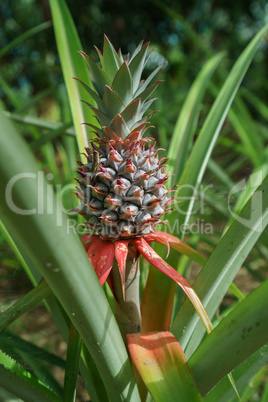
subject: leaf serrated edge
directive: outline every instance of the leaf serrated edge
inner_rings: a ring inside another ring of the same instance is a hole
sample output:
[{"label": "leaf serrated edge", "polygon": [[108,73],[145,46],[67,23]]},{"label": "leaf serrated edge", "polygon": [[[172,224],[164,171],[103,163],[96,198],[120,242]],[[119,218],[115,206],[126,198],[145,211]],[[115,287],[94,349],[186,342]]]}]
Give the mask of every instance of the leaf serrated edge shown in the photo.
[{"label": "leaf serrated edge", "polygon": [[[28,371],[23,368],[24,367],[7,354],[0,348],[0,386],[9,391],[11,390],[6,383],[3,373],[8,371],[9,375],[9,379],[12,383],[13,394],[16,390],[16,395],[20,396],[18,394],[21,387],[24,382],[24,391],[26,388],[26,392],[29,392],[29,396],[32,394],[31,390],[34,391],[34,394],[39,393],[39,402],[46,401],[51,401],[60,402],[60,400],[45,384],[35,377]],[[21,380],[18,384],[18,379]]]}]

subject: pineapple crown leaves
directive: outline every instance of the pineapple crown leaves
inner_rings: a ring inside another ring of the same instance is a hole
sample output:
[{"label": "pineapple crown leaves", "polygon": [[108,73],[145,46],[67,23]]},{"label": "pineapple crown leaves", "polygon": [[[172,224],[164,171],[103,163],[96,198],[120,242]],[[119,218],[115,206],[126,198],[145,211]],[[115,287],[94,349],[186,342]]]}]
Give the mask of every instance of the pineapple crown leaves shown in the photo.
[{"label": "pineapple crown leaves", "polygon": [[[144,114],[152,104],[156,98],[147,100],[155,90],[161,81],[159,80],[151,84],[151,82],[164,63],[157,67],[148,77],[145,81],[141,80],[143,70],[152,52],[148,53],[149,43],[144,44],[141,42],[135,50],[132,55],[128,54],[123,58],[121,51],[116,52],[113,46],[105,34],[104,37],[103,53],[96,48],[100,60],[101,67],[85,53],[79,50],[79,52],[85,60],[89,68],[90,75],[94,90],[90,88],[79,79],[74,78],[80,82],[91,97],[95,103],[95,105],[85,102],[95,114],[95,116],[101,128],[102,136],[105,136],[104,128],[109,128],[119,137],[125,139],[129,134],[148,121],[148,120],[154,112],[147,115]],[[91,126],[95,132],[100,133],[100,129],[95,126]],[[140,138],[144,132],[141,131]]]}]

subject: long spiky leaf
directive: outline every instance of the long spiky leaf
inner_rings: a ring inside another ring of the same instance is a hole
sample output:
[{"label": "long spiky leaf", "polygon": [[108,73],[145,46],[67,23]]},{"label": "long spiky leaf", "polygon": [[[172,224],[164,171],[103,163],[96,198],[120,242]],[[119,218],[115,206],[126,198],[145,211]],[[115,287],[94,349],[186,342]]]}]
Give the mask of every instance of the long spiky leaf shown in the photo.
[{"label": "long spiky leaf", "polygon": [[181,275],[165,261],[153,250],[143,238],[132,240],[131,239],[131,243],[135,245],[138,250],[152,265],[160,271],[173,280],[179,285],[188,297],[191,302],[195,308],[201,319],[208,333],[212,331],[213,327],[205,309],[199,298],[195,292],[185,278]]}]

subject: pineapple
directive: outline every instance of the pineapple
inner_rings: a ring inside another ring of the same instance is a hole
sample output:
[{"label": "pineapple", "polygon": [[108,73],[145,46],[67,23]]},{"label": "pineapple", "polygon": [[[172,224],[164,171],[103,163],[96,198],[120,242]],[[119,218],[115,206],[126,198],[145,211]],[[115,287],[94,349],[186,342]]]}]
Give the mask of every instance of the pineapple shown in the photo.
[{"label": "pineapple", "polygon": [[200,301],[188,282],[150,247],[150,243],[159,242],[188,256],[198,263],[203,264],[205,259],[191,248],[172,235],[154,229],[160,222],[160,218],[164,215],[172,198],[165,186],[167,179],[164,166],[167,160],[166,158],[159,159],[151,138],[143,138],[150,117],[153,113],[144,115],[155,99],[147,100],[161,81],[149,85],[161,67],[157,67],[145,81],[141,81],[142,72],[150,55],[148,51],[149,44],[140,44],[132,54],[123,58],[121,51],[117,52],[105,35],[104,40],[103,54],[97,49],[101,63],[101,67],[83,52],[80,52],[88,64],[94,91],[78,79],[98,106],[87,103],[95,115],[99,125],[89,125],[96,135],[91,142],[91,148],[86,148],[87,163],[78,162],[80,166],[77,191],[77,196],[82,204],[75,210],[86,219],[85,228],[94,233],[84,235],[81,239],[101,285],[107,280],[115,297],[116,316],[123,338],[127,342],[126,334],[141,331],[141,317],[139,299],[139,256],[143,255],[152,265],[176,282],[191,300],[207,328],[211,329],[209,319]]},{"label": "pineapple", "polygon": [[122,57],[121,50],[117,53],[105,35],[104,41],[103,54],[97,49],[102,67],[100,67],[88,56],[83,52],[79,52],[85,59],[89,67],[92,81],[95,91],[81,83],[95,101],[97,108],[86,102],[95,115],[100,127],[90,125],[97,137],[92,140],[91,147],[86,149],[87,163],[80,165],[78,172],[81,177],[77,180],[80,186],[77,190],[77,195],[81,202],[81,206],[76,210],[86,218],[86,228],[97,233],[104,239],[130,238],[155,232],[155,226],[160,223],[160,218],[164,215],[166,206],[171,200],[165,187],[167,179],[164,168],[167,158],[159,159],[151,138],[142,138],[147,128],[148,120],[154,112],[144,115],[155,99],[147,100],[161,81],[157,81],[149,86],[152,80],[162,66],[157,67],[145,81],[141,81],[142,72],[150,55],[148,51],[149,44],[140,44],[131,56]]}]

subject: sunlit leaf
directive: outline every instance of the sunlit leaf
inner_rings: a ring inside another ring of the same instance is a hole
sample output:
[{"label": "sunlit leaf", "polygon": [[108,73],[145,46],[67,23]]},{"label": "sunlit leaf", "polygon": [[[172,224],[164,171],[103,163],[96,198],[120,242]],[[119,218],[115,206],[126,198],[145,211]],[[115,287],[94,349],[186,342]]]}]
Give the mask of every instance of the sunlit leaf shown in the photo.
[{"label": "sunlit leaf", "polygon": [[133,361],[139,373],[155,401],[168,401],[173,402],[179,396],[180,402],[195,402],[202,400],[194,381],[185,357],[181,348],[175,337],[170,332],[154,332],[150,333],[134,334],[127,335],[129,349]]},{"label": "sunlit leaf", "polygon": [[12,358],[0,351],[0,386],[6,390],[12,393],[25,400],[30,400],[44,402],[54,401],[55,402],[60,402],[60,399],[45,386],[42,382],[38,380],[28,371],[27,371],[14,360]]}]

